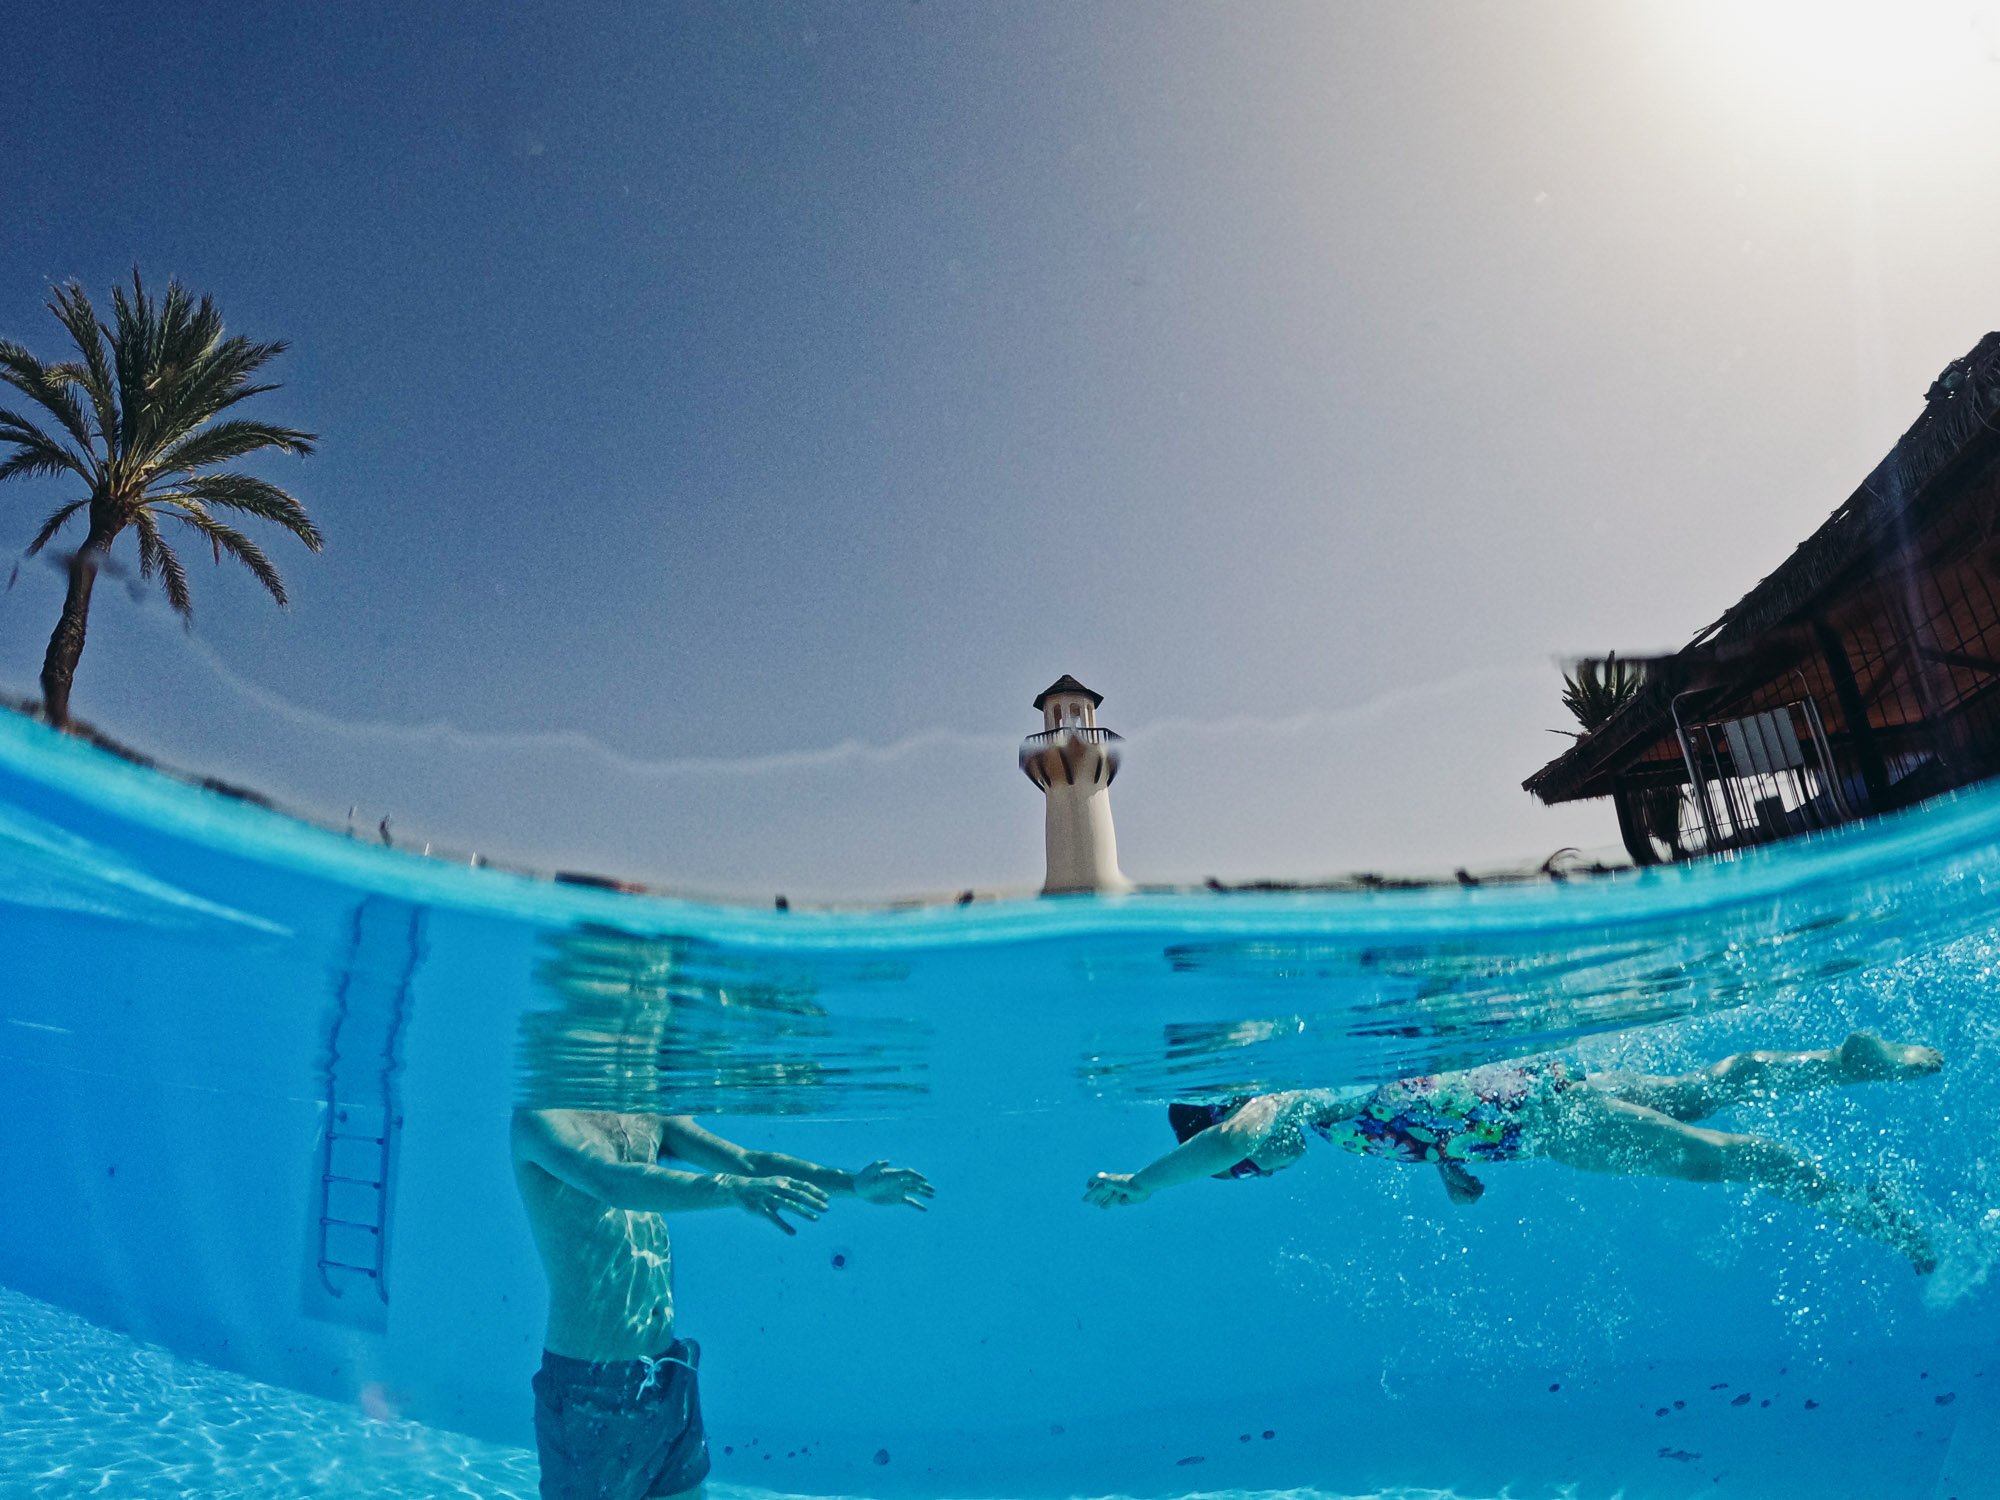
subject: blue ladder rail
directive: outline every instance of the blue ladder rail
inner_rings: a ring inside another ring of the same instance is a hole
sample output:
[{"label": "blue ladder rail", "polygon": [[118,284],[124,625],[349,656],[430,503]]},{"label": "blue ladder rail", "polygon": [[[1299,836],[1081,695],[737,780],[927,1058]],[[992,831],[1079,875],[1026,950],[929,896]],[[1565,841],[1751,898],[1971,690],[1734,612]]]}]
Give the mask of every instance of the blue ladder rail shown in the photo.
[{"label": "blue ladder rail", "polygon": [[[402,1035],[408,1018],[413,982],[422,957],[422,911],[410,908],[398,976],[389,995],[386,1015],[375,1021],[373,1038],[365,1034],[373,1017],[358,1013],[357,976],[364,974],[371,915],[390,916],[396,906],[371,895],[354,909],[347,961],[335,990],[333,1014],[327,1033],[324,1100],[327,1124],[322,1136],[315,1266],[322,1286],[335,1299],[347,1295],[335,1273],[365,1276],[384,1305],[388,1302],[387,1261],[390,1191],[395,1137],[401,1123],[398,1081]],[[364,1104],[357,1101],[357,1081],[380,1102]],[[365,1033],[352,1038],[354,1056],[342,1052],[351,1030]],[[366,1251],[355,1246],[355,1236],[365,1236]],[[363,1069],[361,1079],[352,1077],[356,1063]]]}]

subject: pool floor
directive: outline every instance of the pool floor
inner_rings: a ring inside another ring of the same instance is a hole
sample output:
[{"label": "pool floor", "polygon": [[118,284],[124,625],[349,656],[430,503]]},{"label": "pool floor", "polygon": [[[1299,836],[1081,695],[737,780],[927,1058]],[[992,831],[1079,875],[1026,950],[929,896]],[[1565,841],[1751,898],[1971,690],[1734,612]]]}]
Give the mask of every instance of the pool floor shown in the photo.
[{"label": "pool floor", "polygon": [[[1810,1369],[1664,1364],[1579,1383],[1517,1370],[1504,1398],[1473,1379],[1384,1397],[1364,1410],[1311,1399],[1261,1406],[1255,1418],[1199,1407],[1142,1424],[1049,1424],[1046,1430],[978,1441],[882,1431],[865,1442],[793,1437],[767,1443],[730,1412],[711,1413],[718,1500],[763,1500],[782,1495],[994,1495],[981,1472],[1022,1472],[1025,1447],[1048,1482],[1036,1495],[1283,1496],[1291,1500],[1683,1500],[1982,1500],[2000,1494],[2000,1404],[1988,1366],[1969,1355],[1909,1365],[1860,1360]],[[18,1293],[0,1290],[0,1494],[8,1497],[281,1497],[530,1500],[537,1492],[533,1454],[318,1399],[187,1362]],[[1336,1477],[1337,1489],[1299,1482],[1309,1470]]]}]

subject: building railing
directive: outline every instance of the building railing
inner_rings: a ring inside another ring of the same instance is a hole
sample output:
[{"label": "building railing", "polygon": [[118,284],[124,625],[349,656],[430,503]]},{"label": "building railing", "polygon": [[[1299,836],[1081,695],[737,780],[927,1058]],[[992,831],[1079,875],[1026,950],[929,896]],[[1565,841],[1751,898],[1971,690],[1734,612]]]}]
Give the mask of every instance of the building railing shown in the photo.
[{"label": "building railing", "polygon": [[1064,739],[1073,739],[1088,743],[1098,744],[1119,741],[1123,736],[1106,728],[1079,726],[1064,726],[1054,730],[1040,732],[1026,737],[1023,742],[1023,751],[1029,751],[1043,747]]},{"label": "building railing", "polygon": [[1688,724],[1675,720],[1688,780],[1680,798],[1676,851],[1683,853],[1712,853],[1761,843],[1849,821],[1856,815],[1846,778],[1827,738],[1817,704],[1809,692],[1768,711],[1733,720]]},{"label": "building railing", "polygon": [[1059,778],[1065,785],[1075,785],[1082,774],[1091,786],[1108,786],[1117,774],[1121,753],[1118,747],[1123,736],[1098,726],[1065,725],[1025,737],[1019,752],[1019,766],[1034,784],[1047,792]]}]

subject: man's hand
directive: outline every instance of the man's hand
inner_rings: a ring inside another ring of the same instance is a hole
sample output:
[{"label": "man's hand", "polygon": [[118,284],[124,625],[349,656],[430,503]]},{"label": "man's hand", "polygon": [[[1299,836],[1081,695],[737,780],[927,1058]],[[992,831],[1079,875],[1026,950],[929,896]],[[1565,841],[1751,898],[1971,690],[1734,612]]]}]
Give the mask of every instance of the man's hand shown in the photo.
[{"label": "man's hand", "polygon": [[1138,1205],[1151,1197],[1151,1190],[1140,1185],[1135,1174],[1097,1173],[1086,1187],[1085,1200],[1101,1208]]},{"label": "man's hand", "polygon": [[796,1228],[781,1215],[788,1212],[810,1221],[816,1221],[828,1205],[827,1195],[812,1184],[790,1177],[745,1177],[721,1173],[718,1178],[732,1199],[747,1211],[772,1223],[788,1235],[796,1234]]},{"label": "man's hand", "polygon": [[893,1205],[905,1204],[921,1211],[927,1211],[922,1200],[934,1196],[934,1189],[922,1175],[912,1169],[893,1167],[885,1160],[877,1160],[853,1175],[853,1191],[862,1201],[879,1205]]},{"label": "man's hand", "polygon": [[1441,1160],[1439,1168],[1444,1185],[1452,1202],[1459,1205],[1469,1205],[1478,1201],[1485,1191],[1485,1185],[1464,1168],[1455,1162]]}]

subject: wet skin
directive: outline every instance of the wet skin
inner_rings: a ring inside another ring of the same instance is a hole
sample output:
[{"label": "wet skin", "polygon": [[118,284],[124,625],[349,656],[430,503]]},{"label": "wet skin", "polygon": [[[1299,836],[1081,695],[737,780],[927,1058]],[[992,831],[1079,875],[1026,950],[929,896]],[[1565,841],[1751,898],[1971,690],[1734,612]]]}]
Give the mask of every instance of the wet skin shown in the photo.
[{"label": "wet skin", "polygon": [[[1684,1076],[1596,1074],[1524,1108],[1524,1152],[1592,1172],[1745,1184],[1813,1210],[1903,1254],[1921,1275],[1935,1269],[1937,1259],[1919,1219],[1884,1189],[1844,1182],[1789,1145],[1761,1137],[1706,1129],[1696,1123],[1735,1105],[1833,1086],[1922,1078],[1942,1068],[1943,1054],[1928,1046],[1894,1043],[1857,1031],[1836,1048],[1807,1051],[1763,1050],[1739,1053]],[[1164,1188],[1229,1171],[1247,1159],[1266,1173],[1287,1167],[1304,1155],[1302,1122],[1333,1122],[1360,1106],[1309,1091],[1258,1096],[1137,1173],[1097,1173],[1086,1186],[1086,1200],[1102,1208],[1137,1205]],[[1461,1205],[1477,1201],[1484,1186],[1457,1162],[1436,1163],[1450,1198]]]},{"label": "wet skin", "polygon": [[[617,1361],[655,1355],[673,1339],[673,1284],[670,1236],[661,1214],[617,1207],[555,1176],[516,1146],[514,1161],[516,1180],[547,1276],[550,1296],[546,1347],[558,1354],[591,1361]],[[655,1122],[646,1116],[613,1117],[577,1114],[565,1124],[575,1149],[596,1149],[626,1163],[644,1164],[657,1158],[660,1143]]]},{"label": "wet skin", "polygon": [[510,1131],[515,1176],[550,1286],[546,1347],[553,1353],[596,1363],[654,1357],[672,1341],[674,1318],[672,1254],[664,1213],[730,1207],[753,1213],[788,1234],[797,1232],[786,1216],[816,1220],[835,1194],[921,1209],[933,1190],[921,1174],[877,1161],[853,1174],[776,1153],[746,1150],[703,1129],[689,1117],[557,1110],[516,1111]]}]

